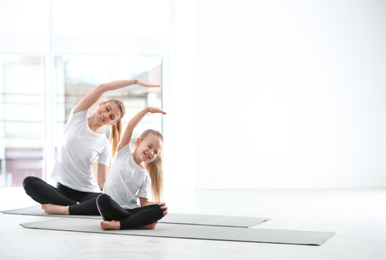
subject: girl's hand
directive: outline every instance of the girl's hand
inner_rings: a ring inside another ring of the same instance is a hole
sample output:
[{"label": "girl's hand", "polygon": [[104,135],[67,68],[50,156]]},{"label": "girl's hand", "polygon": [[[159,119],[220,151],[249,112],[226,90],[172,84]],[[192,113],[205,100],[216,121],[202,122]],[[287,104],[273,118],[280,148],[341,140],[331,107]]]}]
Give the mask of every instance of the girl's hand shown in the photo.
[{"label": "girl's hand", "polygon": [[147,107],[148,111],[148,112],[153,113],[160,113],[164,115],[166,115],[166,112],[165,112],[160,109],[156,107]]},{"label": "girl's hand", "polygon": [[147,87],[160,87],[160,85],[158,84],[152,84],[136,79],[135,81],[135,85],[136,84],[140,86]]},{"label": "girl's hand", "polygon": [[161,206],[161,209],[165,210],[163,212],[164,216],[166,216],[168,212],[168,207],[165,202],[161,202],[157,204]]}]

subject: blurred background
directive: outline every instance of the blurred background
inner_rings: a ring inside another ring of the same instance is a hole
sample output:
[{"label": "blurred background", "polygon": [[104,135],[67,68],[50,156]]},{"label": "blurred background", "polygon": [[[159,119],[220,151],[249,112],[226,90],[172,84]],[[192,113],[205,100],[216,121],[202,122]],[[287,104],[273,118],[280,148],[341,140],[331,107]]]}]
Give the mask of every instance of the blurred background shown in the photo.
[{"label": "blurred background", "polygon": [[148,105],[162,107],[168,114],[164,116],[147,116],[138,129],[137,135],[145,128],[154,128],[163,132],[165,138],[164,157],[166,188],[170,196],[196,190],[247,189],[386,187],[386,181],[386,102],[386,2],[381,0],[359,1],[312,1],[290,0],[274,1],[232,0],[226,1],[206,0],[188,1],[157,0],[129,1],[117,0],[82,1],[68,0],[0,0],[0,186],[19,186],[24,176],[33,175],[48,180],[58,142],[69,112],[84,94],[102,83],[114,80],[136,78],[163,85],[157,90],[140,88],[136,86],[106,94],[103,99],[116,98],[123,100],[127,109],[124,124],[137,111]]}]

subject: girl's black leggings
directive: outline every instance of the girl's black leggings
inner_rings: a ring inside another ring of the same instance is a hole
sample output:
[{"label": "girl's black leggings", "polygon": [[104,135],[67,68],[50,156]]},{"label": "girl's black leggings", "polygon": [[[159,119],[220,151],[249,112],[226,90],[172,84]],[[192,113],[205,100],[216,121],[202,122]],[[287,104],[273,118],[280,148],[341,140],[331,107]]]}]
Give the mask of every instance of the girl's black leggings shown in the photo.
[{"label": "girl's black leggings", "polygon": [[99,211],[104,220],[109,221],[115,220],[120,222],[120,229],[130,229],[139,227],[147,225],[155,222],[161,219],[164,215],[164,209],[161,209],[161,206],[157,204],[149,205],[132,209],[124,209],[117,203],[107,194],[100,194],[96,200]]},{"label": "girl's black leggings", "polygon": [[96,205],[96,199],[102,193],[86,192],[78,191],[70,188],[58,183],[56,188],[50,185],[39,178],[31,176],[25,178],[23,182],[23,186],[25,191],[32,199],[41,204],[45,204],[49,203],[52,204],[65,206],[69,206],[69,211],[70,215],[99,215],[98,209]]}]

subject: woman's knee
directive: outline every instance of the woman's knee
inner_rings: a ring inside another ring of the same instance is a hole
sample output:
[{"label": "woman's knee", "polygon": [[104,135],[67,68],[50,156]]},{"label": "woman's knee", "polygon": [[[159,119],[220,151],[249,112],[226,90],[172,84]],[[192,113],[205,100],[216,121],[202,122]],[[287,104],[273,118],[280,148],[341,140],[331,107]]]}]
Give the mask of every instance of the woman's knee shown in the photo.
[{"label": "woman's knee", "polygon": [[23,181],[23,188],[26,190],[30,189],[37,181],[40,181],[40,179],[36,177],[32,176],[30,176],[26,177]]}]

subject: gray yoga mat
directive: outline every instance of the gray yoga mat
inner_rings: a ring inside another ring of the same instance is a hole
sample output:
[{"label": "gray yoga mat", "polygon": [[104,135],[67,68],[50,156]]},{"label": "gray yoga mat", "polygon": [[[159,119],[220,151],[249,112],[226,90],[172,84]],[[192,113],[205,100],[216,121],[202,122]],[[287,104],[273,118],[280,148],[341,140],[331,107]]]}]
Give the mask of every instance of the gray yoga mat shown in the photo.
[{"label": "gray yoga mat", "polygon": [[[270,218],[247,217],[241,216],[228,216],[210,215],[190,214],[172,213],[168,213],[166,217],[165,217],[158,222],[162,223],[166,223],[181,224],[194,225],[215,226],[238,227],[248,228],[253,226],[264,222],[269,220]],[[74,215],[48,215],[41,209],[39,204],[39,206],[35,206],[23,208],[2,211],[2,213],[8,214],[29,215],[39,216],[58,217],[78,218],[82,218],[101,219],[101,216]]]},{"label": "gray yoga mat", "polygon": [[303,231],[248,228],[222,227],[210,226],[188,225],[163,224],[159,223],[154,230],[139,229],[123,230],[101,230],[99,224],[101,220],[93,219],[69,218],[55,218],[43,221],[32,222],[21,224],[24,228],[51,230],[79,232],[86,232],[104,234],[113,234],[135,236],[193,239],[206,240],[229,241],[267,243],[320,246],[336,233],[330,232],[325,232]]}]

